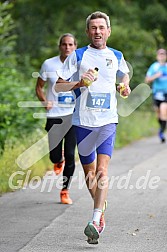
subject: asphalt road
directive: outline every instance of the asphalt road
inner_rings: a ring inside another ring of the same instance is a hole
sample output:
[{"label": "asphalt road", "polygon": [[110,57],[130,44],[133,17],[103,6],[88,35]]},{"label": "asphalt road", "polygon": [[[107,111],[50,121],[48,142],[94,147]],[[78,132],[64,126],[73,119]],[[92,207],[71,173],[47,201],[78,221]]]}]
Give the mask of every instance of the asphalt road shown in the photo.
[{"label": "asphalt road", "polygon": [[32,184],[17,192],[4,194],[0,199],[0,252],[55,252],[74,251],[127,252],[167,252],[167,148],[167,144],[160,144],[156,136],[151,138],[143,139],[119,150],[115,150],[109,166],[109,180],[108,207],[106,213],[106,228],[104,232],[101,236],[98,245],[89,245],[83,232],[84,228],[92,215],[92,202],[84,182],[82,168],[78,162],[70,190],[73,201],[73,205],[63,205],[59,203],[59,187],[61,176],[46,176],[41,182],[36,185]]}]

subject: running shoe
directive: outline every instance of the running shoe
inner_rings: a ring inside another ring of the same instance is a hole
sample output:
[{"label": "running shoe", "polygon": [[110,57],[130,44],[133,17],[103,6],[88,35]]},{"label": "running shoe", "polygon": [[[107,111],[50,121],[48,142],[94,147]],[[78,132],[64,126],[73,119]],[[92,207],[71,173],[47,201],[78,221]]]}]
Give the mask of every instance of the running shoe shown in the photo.
[{"label": "running shoe", "polygon": [[98,244],[98,240],[97,240],[93,238],[88,237],[87,241],[89,244],[93,244],[94,245]]},{"label": "running shoe", "polygon": [[160,130],[159,133],[159,137],[161,141],[161,143],[165,143],[166,140],[163,132]]},{"label": "running shoe", "polygon": [[61,189],[60,195],[60,199],[62,204],[72,204],[72,201],[69,195],[69,191],[67,189],[63,189],[62,191]]},{"label": "running shoe", "polygon": [[89,222],[84,231],[84,233],[88,238],[87,242],[90,244],[98,244],[99,235],[101,232],[101,227],[99,226],[93,221],[94,222]]},{"label": "running shoe", "polygon": [[58,175],[63,171],[65,164],[65,160],[61,161],[63,162],[55,163],[54,166],[54,171],[56,175]]},{"label": "running shoe", "polygon": [[107,200],[105,200],[104,206],[102,210],[102,214],[100,219],[100,223],[99,226],[101,227],[100,234],[104,231],[105,227],[105,222],[104,213],[107,208]]}]

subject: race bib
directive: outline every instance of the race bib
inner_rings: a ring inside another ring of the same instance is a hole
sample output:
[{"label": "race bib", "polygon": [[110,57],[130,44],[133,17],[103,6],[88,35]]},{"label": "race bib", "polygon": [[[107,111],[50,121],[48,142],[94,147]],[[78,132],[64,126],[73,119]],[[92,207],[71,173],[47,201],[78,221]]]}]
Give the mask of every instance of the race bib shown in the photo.
[{"label": "race bib", "polygon": [[157,92],[154,96],[155,101],[156,100],[163,101],[165,100],[165,95],[161,92]]},{"label": "race bib", "polygon": [[58,106],[63,107],[69,107],[74,106],[75,102],[74,97],[71,93],[72,92],[62,92],[58,93]]},{"label": "race bib", "polygon": [[104,110],[110,109],[110,97],[111,97],[110,93],[103,93],[89,92],[87,98],[86,107],[90,109],[101,110],[99,111]]}]

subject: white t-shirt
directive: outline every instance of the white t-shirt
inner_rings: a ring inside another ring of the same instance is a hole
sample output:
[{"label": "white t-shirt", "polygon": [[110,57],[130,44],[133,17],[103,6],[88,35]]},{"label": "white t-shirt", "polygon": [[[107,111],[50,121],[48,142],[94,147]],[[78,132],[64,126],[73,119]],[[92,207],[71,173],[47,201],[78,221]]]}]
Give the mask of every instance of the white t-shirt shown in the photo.
[{"label": "white t-shirt", "polygon": [[96,81],[92,83],[89,87],[82,87],[74,90],[76,98],[76,102],[72,120],[73,125],[78,125],[93,127],[97,127],[109,124],[110,123],[117,123],[118,121],[117,107],[116,92],[116,77],[123,77],[124,74],[129,72],[127,65],[121,52],[111,48],[107,47],[101,50],[87,46],[76,50],[66,59],[63,70],[57,71],[58,76],[64,79],[68,79],[70,76],[72,81],[78,81],[81,79],[81,75],[89,69],[94,69],[96,66],[98,69],[98,77]]},{"label": "white t-shirt", "polygon": [[57,80],[58,80],[58,75],[57,77],[56,71],[62,69],[64,65],[60,59],[60,56],[55,56],[57,57],[50,58],[44,61],[44,62],[41,67],[39,75],[40,74],[41,79],[47,82],[47,92],[46,96],[47,100],[55,102],[53,103],[53,108],[47,111],[47,117],[52,117],[50,118],[69,115],[73,113],[75,101],[74,103],[74,97],[71,91],[56,93],[53,87]]}]

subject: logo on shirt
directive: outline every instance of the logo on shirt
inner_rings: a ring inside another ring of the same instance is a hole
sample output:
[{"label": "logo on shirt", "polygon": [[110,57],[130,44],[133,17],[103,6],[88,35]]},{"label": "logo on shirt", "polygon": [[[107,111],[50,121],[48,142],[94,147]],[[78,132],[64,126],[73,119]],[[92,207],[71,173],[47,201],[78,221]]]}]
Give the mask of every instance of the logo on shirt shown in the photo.
[{"label": "logo on shirt", "polygon": [[109,68],[112,68],[113,67],[113,63],[111,59],[106,59],[106,61],[107,65],[105,65]]}]

